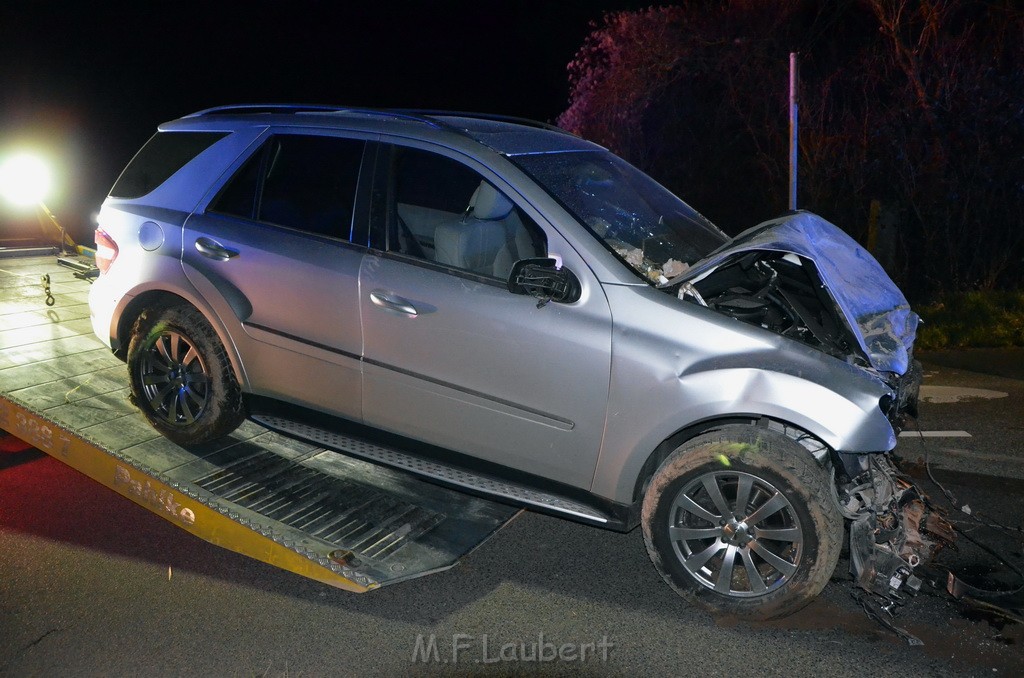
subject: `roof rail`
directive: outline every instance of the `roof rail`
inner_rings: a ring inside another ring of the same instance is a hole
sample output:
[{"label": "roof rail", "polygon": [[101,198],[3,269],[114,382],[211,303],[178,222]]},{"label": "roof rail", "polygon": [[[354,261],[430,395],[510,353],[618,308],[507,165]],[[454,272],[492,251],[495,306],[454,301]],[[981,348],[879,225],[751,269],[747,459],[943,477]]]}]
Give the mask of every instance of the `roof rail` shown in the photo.
[{"label": "roof rail", "polygon": [[311,113],[355,113],[393,117],[422,122],[436,128],[446,128],[462,132],[455,126],[438,119],[438,117],[458,117],[489,121],[513,123],[573,136],[570,132],[551,124],[526,118],[488,113],[426,109],[405,109],[371,108],[314,104],[240,104],[214,107],[202,110],[183,117],[190,118],[214,115],[241,114],[288,114]]},{"label": "roof rail", "polygon": [[213,115],[242,114],[290,114],[313,113],[354,113],[392,117],[422,122],[436,128],[446,127],[442,122],[415,112],[395,109],[370,108],[313,104],[242,104],[215,107],[203,110],[183,117],[189,118]]},{"label": "roof rail", "polygon": [[309,105],[303,104],[241,104],[239,105],[228,105],[208,108],[183,117],[190,118],[211,115],[237,113],[254,113],[281,114],[311,112],[334,112],[344,107],[313,104]]},{"label": "roof rail", "polygon": [[475,112],[416,109],[391,109],[406,114],[430,117],[442,116],[455,117],[513,123],[522,125],[572,135],[568,131],[549,123],[521,117]]},{"label": "roof rail", "polygon": [[336,110],[339,112],[362,113],[361,114],[385,116],[421,122],[436,128],[441,128],[447,126],[441,122],[427,116],[411,111],[407,111],[400,109],[391,109],[348,107],[343,107]]}]

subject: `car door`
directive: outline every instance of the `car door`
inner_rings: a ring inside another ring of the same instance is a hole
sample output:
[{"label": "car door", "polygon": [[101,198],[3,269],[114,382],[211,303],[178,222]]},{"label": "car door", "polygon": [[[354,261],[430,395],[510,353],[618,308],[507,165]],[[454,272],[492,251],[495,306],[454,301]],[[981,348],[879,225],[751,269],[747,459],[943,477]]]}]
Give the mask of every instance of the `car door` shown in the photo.
[{"label": "car door", "polygon": [[[374,193],[373,242],[360,270],[360,301],[364,340],[364,417],[367,423],[449,449],[574,486],[589,489],[599,453],[606,415],[610,366],[611,318],[605,295],[585,264],[550,226],[541,227],[528,204],[511,200],[512,190],[487,169],[436,149],[390,146],[381,151]],[[581,279],[582,299],[572,304],[539,304],[536,298],[509,293],[506,278],[513,259],[556,254]]]},{"label": "car door", "polygon": [[[185,222],[182,261],[187,277],[209,299],[221,300],[218,312],[234,338],[253,392],[359,419],[361,412],[361,330],[359,321],[358,274],[365,247],[366,209],[360,206],[357,187],[368,143],[357,136],[337,136],[311,131],[292,130],[270,134],[200,210]],[[353,244],[354,233],[364,244]]]}]

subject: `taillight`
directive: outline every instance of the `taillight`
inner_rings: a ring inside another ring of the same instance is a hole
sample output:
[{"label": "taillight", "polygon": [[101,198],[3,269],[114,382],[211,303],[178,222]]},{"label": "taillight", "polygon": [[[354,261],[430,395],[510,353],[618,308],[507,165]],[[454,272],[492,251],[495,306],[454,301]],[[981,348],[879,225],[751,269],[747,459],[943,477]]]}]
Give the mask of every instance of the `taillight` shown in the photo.
[{"label": "taillight", "polygon": [[96,253],[95,256],[95,263],[101,274],[106,272],[116,258],[118,253],[118,249],[117,245],[111,237],[102,230],[98,229],[95,232]]}]

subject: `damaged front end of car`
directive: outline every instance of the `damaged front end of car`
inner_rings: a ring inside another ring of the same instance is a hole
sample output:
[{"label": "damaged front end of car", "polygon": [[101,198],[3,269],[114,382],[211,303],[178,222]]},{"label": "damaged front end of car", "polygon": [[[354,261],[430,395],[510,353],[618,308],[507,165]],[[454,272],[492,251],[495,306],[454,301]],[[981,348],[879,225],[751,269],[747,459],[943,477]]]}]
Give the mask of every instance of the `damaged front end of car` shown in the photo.
[{"label": "damaged front end of car", "polygon": [[870,253],[834,225],[812,213],[797,212],[750,229],[658,286],[665,289],[678,288],[677,295],[735,318],[803,342],[850,363],[873,370],[878,374],[904,375],[912,364],[911,352],[919,320],[902,293]]},{"label": "damaged front end of car", "polygon": [[[752,228],[658,287],[674,292],[685,300],[803,343],[866,371],[890,390],[878,405],[893,427],[893,445],[908,416],[916,417],[921,376],[921,365],[912,358],[918,320],[904,296],[873,257],[840,229],[812,213],[797,212]],[[891,602],[901,601],[903,595],[916,593],[922,583],[913,570],[931,561],[940,550],[955,539],[951,525],[930,508],[924,493],[896,468],[887,448],[873,453],[848,453],[838,450],[831,455],[836,501],[849,526],[851,572],[856,585]]]}]

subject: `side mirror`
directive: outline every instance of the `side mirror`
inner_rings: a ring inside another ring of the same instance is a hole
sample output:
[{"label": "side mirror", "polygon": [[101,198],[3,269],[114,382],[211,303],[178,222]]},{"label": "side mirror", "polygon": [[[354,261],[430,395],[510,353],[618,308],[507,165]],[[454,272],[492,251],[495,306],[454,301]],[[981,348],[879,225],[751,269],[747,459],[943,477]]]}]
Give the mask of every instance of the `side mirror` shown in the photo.
[{"label": "side mirror", "polygon": [[508,281],[508,290],[513,293],[533,296],[539,300],[538,307],[542,306],[550,301],[561,303],[573,303],[581,298],[581,286],[578,278],[567,267],[557,268],[557,261],[552,258],[530,258],[517,261],[513,266]]}]

